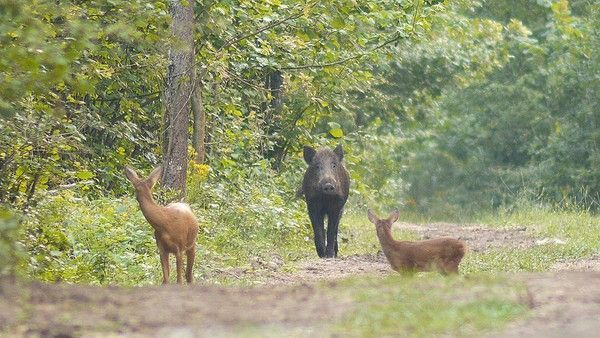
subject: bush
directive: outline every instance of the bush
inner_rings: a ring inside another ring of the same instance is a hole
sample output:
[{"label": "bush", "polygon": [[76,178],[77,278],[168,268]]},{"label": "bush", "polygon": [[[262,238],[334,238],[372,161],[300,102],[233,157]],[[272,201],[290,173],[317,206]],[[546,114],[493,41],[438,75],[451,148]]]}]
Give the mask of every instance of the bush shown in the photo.
[{"label": "bush", "polygon": [[30,276],[45,281],[81,282],[95,284],[109,284],[134,285],[147,284],[159,278],[158,273],[160,269],[151,227],[144,220],[136,201],[131,198],[115,199],[105,198],[90,200],[78,198],[68,191],[56,196],[47,197],[29,214],[25,226],[26,232],[24,243],[29,255],[27,271]]},{"label": "bush", "polygon": [[8,210],[0,207],[0,276],[6,276],[4,275],[15,276],[15,269],[22,257],[22,249],[17,241],[19,233],[19,222],[16,216]]},{"label": "bush", "polygon": [[[155,284],[160,281],[162,274],[152,228],[145,220],[133,195],[120,198],[105,197],[93,200],[78,198],[74,192],[65,191],[53,196],[45,196],[36,207],[32,209],[25,219],[22,240],[29,257],[23,269],[30,277],[45,281],[64,281],[77,283],[135,285]],[[280,262],[299,259],[312,252],[310,226],[302,200],[293,198],[295,187],[285,182],[286,178],[274,175],[264,168],[255,171],[232,167],[218,175],[207,166],[194,166],[189,181],[188,200],[199,220],[200,227],[196,265],[194,270],[197,278],[211,278],[222,270],[234,267],[249,266],[254,261],[276,260]]]},{"label": "bush", "polygon": [[244,265],[252,259],[271,259],[276,256],[285,260],[295,260],[306,255],[312,249],[311,228],[302,200],[295,198],[295,185],[289,183],[289,178],[275,175],[266,169],[266,164],[261,168],[246,170],[231,165],[228,170],[212,171],[207,175],[190,175],[188,187],[188,200],[198,216],[201,228],[198,241],[203,255],[202,261],[210,261],[214,268],[219,265],[225,267]]}]

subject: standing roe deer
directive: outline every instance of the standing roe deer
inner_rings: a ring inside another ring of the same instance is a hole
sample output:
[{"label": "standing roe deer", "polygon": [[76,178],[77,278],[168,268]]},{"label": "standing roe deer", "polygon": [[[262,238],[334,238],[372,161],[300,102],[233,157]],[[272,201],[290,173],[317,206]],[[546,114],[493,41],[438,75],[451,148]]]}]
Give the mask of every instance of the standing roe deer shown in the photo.
[{"label": "standing roe deer", "polygon": [[465,253],[465,245],[462,241],[451,238],[440,238],[413,242],[409,241],[397,241],[393,239],[391,230],[392,224],[399,218],[399,213],[396,209],[387,219],[379,219],[370,208],[368,211],[368,219],[376,225],[377,235],[385,255],[388,261],[394,270],[401,272],[429,271],[435,268],[443,274],[458,273],[458,266]]},{"label": "standing roe deer", "polygon": [[151,190],[163,172],[161,166],[154,169],[147,179],[140,178],[133,168],[125,166],[125,175],[134,186],[137,200],[144,216],[153,228],[156,241],[159,251],[161,264],[163,272],[163,285],[168,283],[170,270],[169,263],[169,252],[176,256],[177,283],[182,283],[183,261],[182,255],[185,250],[187,258],[186,277],[187,283],[192,283],[193,277],[192,271],[195,257],[196,238],[198,231],[198,223],[189,205],[182,203],[173,203],[164,207],[155,203],[152,197]]}]

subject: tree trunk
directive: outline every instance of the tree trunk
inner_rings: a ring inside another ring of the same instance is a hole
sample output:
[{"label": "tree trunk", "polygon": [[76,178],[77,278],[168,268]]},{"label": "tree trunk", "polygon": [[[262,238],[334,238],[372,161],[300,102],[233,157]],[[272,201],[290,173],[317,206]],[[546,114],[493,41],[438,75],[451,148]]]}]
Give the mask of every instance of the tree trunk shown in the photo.
[{"label": "tree trunk", "polygon": [[[282,130],[281,117],[280,116],[283,104],[283,77],[282,72],[278,70],[275,70],[268,73],[265,80],[265,88],[269,90],[270,96],[270,101],[263,104],[266,137],[270,139],[274,134],[278,133]],[[271,140],[273,143],[267,150],[262,152],[269,158],[274,159],[273,166],[275,170],[279,171],[283,160],[285,156],[286,143],[282,135],[278,135],[277,139]]]},{"label": "tree trunk", "polygon": [[[209,162],[211,160],[215,158],[217,149],[213,148],[215,130],[215,126],[217,122],[214,115],[213,113],[205,124],[205,128],[206,133],[205,140],[205,162]],[[220,101],[219,92],[220,88],[218,82],[214,80],[210,89],[212,92],[212,97],[211,106],[218,108],[220,105]],[[207,117],[205,111],[205,119]]]},{"label": "tree trunk", "polygon": [[193,36],[194,28],[193,21],[194,17],[193,2],[180,0],[170,0],[170,11],[172,19],[171,28],[173,41],[169,51],[169,62],[165,95],[165,103],[166,107],[165,116],[163,151],[164,151],[164,166],[161,180],[163,187],[174,190],[178,193],[179,199],[184,199],[186,191],[186,178],[188,158],[187,150],[189,134],[189,118],[192,101],[193,87],[195,78],[194,55],[194,43]]},{"label": "tree trunk", "polygon": [[283,95],[282,91],[283,87],[283,76],[280,70],[274,70],[268,75],[267,80],[267,87],[270,91],[271,95],[270,107],[272,111],[277,112],[281,107],[283,103]]},{"label": "tree trunk", "polygon": [[201,164],[205,162],[206,152],[206,117],[203,105],[202,96],[202,85],[201,81],[197,81],[194,90],[192,101],[193,123],[192,143],[196,154],[194,160],[196,163]]}]

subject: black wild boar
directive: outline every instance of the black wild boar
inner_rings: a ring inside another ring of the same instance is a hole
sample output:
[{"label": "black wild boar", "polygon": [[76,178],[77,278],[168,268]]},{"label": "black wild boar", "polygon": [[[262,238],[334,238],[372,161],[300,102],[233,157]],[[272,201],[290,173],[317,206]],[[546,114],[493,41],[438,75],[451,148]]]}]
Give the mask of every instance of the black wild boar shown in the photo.
[{"label": "black wild boar", "polygon": [[[343,165],[343,149],[339,144],[333,151],[328,148],[321,148],[317,151],[309,146],[304,146],[304,158],[309,166],[304,176],[302,187],[298,193],[304,195],[311,223],[313,228],[315,245],[318,256],[331,258],[337,256],[338,251],[337,236],[339,224],[349,192],[349,175]],[[324,224],[325,215],[328,219],[327,234],[325,236]]]}]

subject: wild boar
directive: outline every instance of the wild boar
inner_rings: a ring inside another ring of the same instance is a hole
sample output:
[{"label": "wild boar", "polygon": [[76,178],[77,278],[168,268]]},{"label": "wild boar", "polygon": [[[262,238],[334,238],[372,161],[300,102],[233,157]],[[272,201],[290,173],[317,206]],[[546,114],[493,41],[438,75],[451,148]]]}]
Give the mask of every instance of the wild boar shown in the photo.
[{"label": "wild boar", "polygon": [[[342,162],[343,158],[343,148],[339,144],[333,151],[329,148],[321,148],[317,150],[308,146],[304,146],[304,159],[308,165],[307,171],[305,173],[300,193],[304,195],[310,220],[313,228],[315,245],[318,256],[330,258],[336,257],[338,252],[337,233],[344,206],[349,196],[349,175]],[[327,231],[325,236],[324,221],[326,215],[328,220]]]}]

